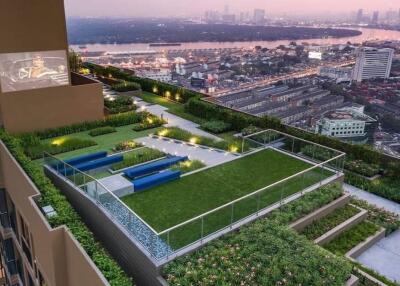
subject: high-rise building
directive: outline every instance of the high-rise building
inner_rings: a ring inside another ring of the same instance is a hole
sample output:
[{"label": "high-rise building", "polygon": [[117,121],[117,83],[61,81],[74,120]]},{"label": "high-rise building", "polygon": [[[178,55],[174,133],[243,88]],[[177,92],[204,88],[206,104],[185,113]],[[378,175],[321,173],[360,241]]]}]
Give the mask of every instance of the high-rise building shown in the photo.
[{"label": "high-rise building", "polygon": [[372,18],[372,22],[373,24],[377,24],[379,19],[379,11],[374,11],[373,14]]},{"label": "high-rise building", "polygon": [[359,23],[363,21],[363,9],[359,9],[357,13],[356,19],[356,23],[357,22]]},{"label": "high-rise building", "polygon": [[388,78],[390,74],[391,67],[394,53],[394,49],[387,49],[389,48],[380,49],[364,47],[358,49],[356,53],[356,64],[353,73],[352,77],[354,81],[360,82],[364,80],[378,78]]},{"label": "high-rise building", "polygon": [[253,19],[255,24],[263,24],[265,20],[265,10],[263,9],[255,9],[254,12],[254,17]]}]

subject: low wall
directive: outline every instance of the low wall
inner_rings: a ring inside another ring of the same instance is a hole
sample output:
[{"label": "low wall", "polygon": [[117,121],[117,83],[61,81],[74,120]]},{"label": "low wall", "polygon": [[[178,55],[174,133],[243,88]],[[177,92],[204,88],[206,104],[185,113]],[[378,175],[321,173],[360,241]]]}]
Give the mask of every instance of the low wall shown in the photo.
[{"label": "low wall", "polygon": [[359,213],[330,230],[328,232],[324,234],[320,237],[314,240],[314,244],[315,243],[319,245],[323,245],[331,241],[345,231],[353,227],[353,226],[358,224],[366,219],[368,215],[368,211],[362,209]]},{"label": "low wall", "polygon": [[100,208],[95,201],[87,196],[70,182],[59,176],[55,172],[49,168],[45,166],[45,173],[51,180],[56,187],[61,190],[75,209],[81,216],[85,223],[106,248],[114,258],[128,274],[134,277],[136,284],[140,285],[153,286],[162,285],[159,278],[159,269],[155,264],[150,257],[147,256],[145,251],[139,243],[130,238],[129,234],[105,211]]},{"label": "low wall", "polygon": [[299,232],[300,232],[306,227],[315,221],[316,221],[328,215],[337,209],[342,207],[348,203],[350,202],[351,198],[350,194],[346,194],[335,200],[321,208],[302,218],[290,224],[290,227]]},{"label": "low wall", "polygon": [[383,228],[381,228],[377,233],[369,237],[363,242],[358,245],[346,253],[346,257],[350,258],[355,259],[368,249],[371,247],[380,240],[385,237],[385,232],[387,231]]}]

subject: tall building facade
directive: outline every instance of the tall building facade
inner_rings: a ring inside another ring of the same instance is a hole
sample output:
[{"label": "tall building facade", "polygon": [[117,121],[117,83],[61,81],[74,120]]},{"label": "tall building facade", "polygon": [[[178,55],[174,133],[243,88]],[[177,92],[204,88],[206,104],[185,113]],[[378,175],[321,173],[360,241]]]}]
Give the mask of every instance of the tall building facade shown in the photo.
[{"label": "tall building facade", "polygon": [[[67,35],[63,0],[14,0],[12,1],[0,1],[0,123],[4,129],[10,133],[19,133],[58,127],[85,121],[102,119],[104,114],[102,88],[101,84],[76,74],[71,73],[69,69]],[[52,227],[38,203],[42,194],[4,143],[0,140],[0,257],[5,276],[0,285],[15,286],[37,286],[60,285],[66,286],[87,285],[107,285],[105,278],[66,226]]]},{"label": "tall building facade", "polygon": [[390,74],[394,53],[394,49],[380,49],[364,47],[356,50],[356,64],[353,73],[352,77],[353,81],[361,82],[361,81],[370,79],[379,78],[388,78]]},{"label": "tall building facade", "polygon": [[255,24],[259,25],[264,23],[265,19],[265,10],[263,9],[255,9],[254,12],[254,19],[253,19]]}]

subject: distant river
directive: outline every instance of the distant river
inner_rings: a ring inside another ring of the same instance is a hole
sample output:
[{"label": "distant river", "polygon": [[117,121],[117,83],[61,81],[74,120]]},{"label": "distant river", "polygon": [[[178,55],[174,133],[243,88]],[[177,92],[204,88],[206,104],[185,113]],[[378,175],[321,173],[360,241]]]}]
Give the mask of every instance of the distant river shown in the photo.
[{"label": "distant river", "polygon": [[[184,49],[197,49],[220,48],[247,48],[257,46],[257,45],[268,48],[274,48],[280,45],[288,45],[292,40],[278,40],[276,41],[264,41],[230,42],[194,42],[184,43],[180,46],[149,47],[149,44],[140,43],[124,44],[91,44],[85,45],[88,51],[106,51],[110,52],[133,51],[155,50],[160,51]],[[361,43],[370,40],[400,40],[400,31],[393,31],[377,29],[363,28],[352,28],[352,29],[361,31],[362,35],[351,37],[319,39],[312,39],[296,40],[297,43],[305,42],[312,44],[322,45],[339,44],[344,44],[350,41],[352,43]],[[76,51],[80,51],[79,45],[70,45]]]}]

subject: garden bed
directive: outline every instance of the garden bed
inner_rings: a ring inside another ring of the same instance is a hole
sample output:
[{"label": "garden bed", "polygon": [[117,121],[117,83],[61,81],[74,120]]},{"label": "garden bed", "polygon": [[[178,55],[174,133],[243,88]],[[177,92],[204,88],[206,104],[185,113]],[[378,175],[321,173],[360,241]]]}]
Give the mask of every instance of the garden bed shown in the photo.
[{"label": "garden bed", "polygon": [[241,228],[238,232],[234,232],[211,242],[200,250],[175,260],[165,267],[163,272],[166,279],[171,285],[197,285],[200,280],[204,286],[211,285],[257,285],[322,285],[343,286],[350,277],[352,266],[345,260],[335,256],[314,245],[309,241],[282,225],[300,218],[341,196],[341,190],[339,186],[329,186],[304,195],[304,197],[283,206],[279,209],[272,212],[268,217]]},{"label": "garden bed", "polygon": [[338,209],[337,209],[325,217],[321,219],[316,221],[303,229],[301,233],[311,240],[315,240],[330,230],[344,222],[359,213],[360,211],[359,209],[350,205],[346,205]]},{"label": "garden bed", "polygon": [[123,161],[112,165],[111,168],[112,171],[117,171],[140,164],[148,162],[159,159],[163,157],[165,157],[166,154],[156,149],[152,149],[146,147],[139,150],[125,153],[123,156]]},{"label": "garden bed", "polygon": [[380,227],[368,221],[363,221],[363,222],[344,232],[339,236],[333,240],[328,243],[324,245],[324,248],[336,254],[340,255],[344,255],[353,248],[364,241],[369,237],[375,234],[380,228]]}]

